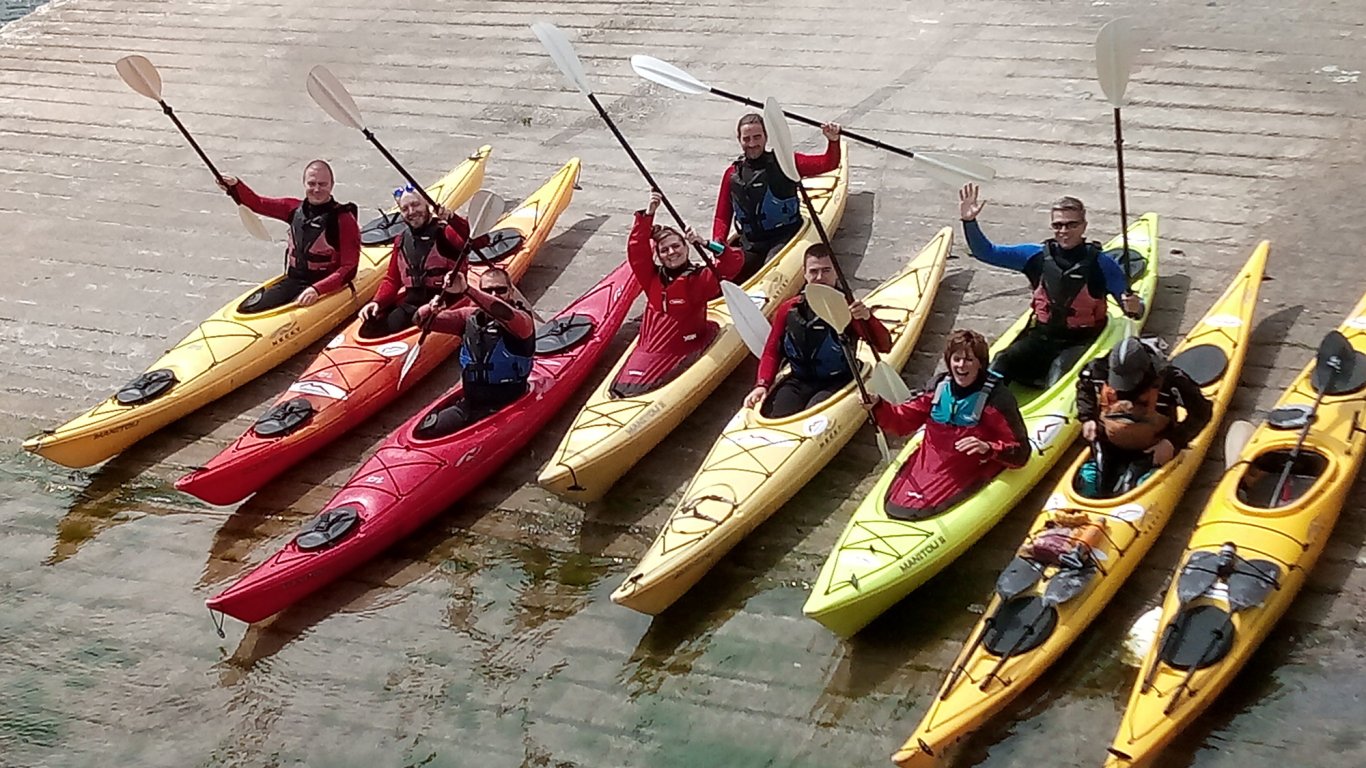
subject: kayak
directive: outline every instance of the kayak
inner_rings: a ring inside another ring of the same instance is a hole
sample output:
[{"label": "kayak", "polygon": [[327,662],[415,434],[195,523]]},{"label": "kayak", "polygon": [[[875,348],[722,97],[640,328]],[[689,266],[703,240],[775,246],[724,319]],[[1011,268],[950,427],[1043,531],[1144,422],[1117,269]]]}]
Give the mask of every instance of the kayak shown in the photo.
[{"label": "kayak", "polygon": [[[635,351],[638,340],[633,342],[585,404],[538,478],[539,485],[572,501],[591,501],[601,498],[613,484],[693,411],[748,354],[747,350],[723,300],[718,298],[709,305],[708,318],[719,329],[703,355],[671,380],[647,392],[627,397],[617,396],[611,389]],[[804,254],[808,246],[821,241],[808,220],[793,238],[741,287],[768,318],[783,300],[795,294],[801,285]],[[846,206],[848,178],[848,150],[842,146],[841,166],[829,173],[802,180],[826,232],[833,236]]]},{"label": "kayak", "polygon": [[[1075,419],[1076,382],[1082,365],[1107,352],[1130,332],[1131,323],[1111,301],[1106,329],[1089,347],[1076,347],[1058,357],[1052,383],[1033,389],[1018,381],[1011,384],[1033,448],[1025,466],[1003,471],[973,495],[937,515],[915,521],[899,519],[888,514],[887,501],[920,444],[919,433],[910,439],[855,511],[822,568],[802,611],[840,636],[851,636],[956,559],[998,522],[1057,462],[1082,429]],[[1156,285],[1158,248],[1157,215],[1149,213],[1132,223],[1129,230],[1133,289],[1150,308]],[[1029,325],[1033,312],[1027,311],[990,349],[993,358]],[[1118,235],[1104,249],[1116,254],[1123,249]],[[1146,315],[1135,322],[1138,328],[1146,321]]]},{"label": "kayak", "polygon": [[1269,245],[1261,242],[1222,296],[1172,351],[1171,364],[1188,373],[1213,405],[1210,421],[1178,455],[1137,486],[1110,498],[1096,499],[1083,496],[1074,489],[1082,463],[1092,456],[1089,449],[1081,453],[1064,474],[1034,522],[1020,552],[1000,576],[990,602],[920,724],[892,760],[902,766],[934,766],[945,749],[960,741],[1022,692],[1077,638],[1119,589],[1157,539],[1205,457],[1234,394],[1244,364]]},{"label": "kayak", "polygon": [[640,289],[627,263],[622,264],[595,286],[538,329],[535,356],[527,394],[496,413],[445,436],[429,439],[416,438],[414,431],[428,414],[463,397],[460,383],[393,432],[324,507],[324,511],[276,553],[206,603],[209,608],[249,623],[266,619],[364,563],[465,496],[521,450],[558,412],[594,370],[623,322]]},{"label": "kayak", "polygon": [[[1106,762],[1107,768],[1129,768],[1151,764],[1175,735],[1209,706],[1246,663],[1294,599],[1323,550],[1361,466],[1366,437],[1360,426],[1366,417],[1366,303],[1364,296],[1338,330],[1343,359],[1351,359],[1336,382],[1315,362],[1306,367],[1251,436],[1217,486],[1195,526],[1163,605],[1158,638],[1144,661]],[[1305,434],[1302,450],[1290,461],[1308,413],[1321,391],[1324,397]],[[1290,471],[1278,492],[1287,463]]]},{"label": "kayak", "polygon": [[[776,511],[832,459],[868,419],[853,381],[831,397],[814,407],[783,418],[767,418],[750,408],[743,408],[732,418],[709,452],[668,521],[632,573],[612,595],[613,602],[647,614],[659,614],[696,583],[736,543]],[[891,332],[892,348],[881,358],[896,371],[907,362],[933,305],[953,238],[952,230],[946,227],[903,269],[864,298],[864,302]],[[868,345],[860,344],[857,355],[866,373],[875,362]]]},{"label": "kayak", "polygon": [[[380,337],[361,336],[363,321],[357,318],[330,342],[304,372],[242,436],[201,467],[180,478],[175,487],[208,502],[222,506],[239,502],[274,478],[381,409],[445,360],[459,347],[460,338],[449,334],[430,334],[400,388],[398,383],[403,364],[421,332],[415,327]],[[515,282],[523,276],[562,211],[569,205],[581,166],[576,157],[514,210],[502,217],[490,234],[491,245],[471,253],[469,272],[473,280],[494,264],[506,270]]]},{"label": "kayak", "polygon": [[[83,414],[54,429],[45,430],[25,440],[24,449],[71,468],[91,466],[112,457],[148,435],[245,384],[282,363],[349,318],[374,294],[387,268],[390,247],[373,245],[361,249],[358,270],[351,289],[329,293],[307,308],[292,303],[264,312],[245,314],[238,312],[239,305],[255,292],[282,279],[278,276],[232,300],[189,334],[131,382]],[[480,188],[491,147],[484,146],[428,190],[435,200],[451,207],[461,205]],[[362,232],[362,245],[368,245],[393,221],[394,212],[366,225]]]}]

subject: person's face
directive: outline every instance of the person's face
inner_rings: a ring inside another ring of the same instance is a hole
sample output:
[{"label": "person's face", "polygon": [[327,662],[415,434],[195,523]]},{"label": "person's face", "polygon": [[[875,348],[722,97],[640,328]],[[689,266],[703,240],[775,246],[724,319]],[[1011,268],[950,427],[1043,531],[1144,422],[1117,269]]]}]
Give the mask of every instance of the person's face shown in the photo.
[{"label": "person's face", "polygon": [[305,188],[306,198],[310,203],[319,204],[327,202],[332,197],[333,181],[330,171],[322,166],[316,165],[308,168],[305,172],[303,180]]},{"label": "person's face", "polygon": [[830,259],[821,257],[813,257],[805,260],[804,273],[806,284],[816,284],[835,287],[837,279],[833,263]]},{"label": "person's face", "polygon": [[486,273],[480,277],[480,290],[501,299],[505,300],[509,298],[511,286],[506,276],[500,273]]},{"label": "person's face", "polygon": [[969,386],[976,381],[981,369],[981,363],[974,354],[963,351],[955,351],[950,355],[949,368],[955,383],[964,387]]},{"label": "person's face", "polygon": [[668,269],[676,269],[682,267],[688,259],[686,242],[680,237],[669,233],[656,243],[656,250],[661,264]]},{"label": "person's face", "polygon": [[739,129],[739,143],[746,157],[750,159],[756,159],[765,153],[767,145],[767,136],[764,127],[757,123],[747,123]]},{"label": "person's face", "polygon": [[410,227],[417,228],[422,226],[430,221],[431,215],[430,208],[422,197],[415,192],[405,192],[399,199],[399,209],[404,220]]},{"label": "person's face", "polygon": [[1086,230],[1086,222],[1082,214],[1076,211],[1068,210],[1056,210],[1051,212],[1051,224],[1055,239],[1062,248],[1069,249],[1077,246],[1084,242],[1084,237]]}]

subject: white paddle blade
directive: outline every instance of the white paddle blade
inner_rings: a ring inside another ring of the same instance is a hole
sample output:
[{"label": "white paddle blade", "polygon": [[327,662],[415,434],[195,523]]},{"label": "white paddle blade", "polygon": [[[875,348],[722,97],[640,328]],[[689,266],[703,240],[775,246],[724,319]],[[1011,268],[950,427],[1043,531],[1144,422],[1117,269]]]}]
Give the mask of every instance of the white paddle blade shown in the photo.
[{"label": "white paddle blade", "polygon": [[1254,424],[1245,420],[1236,420],[1230,424],[1227,429],[1224,444],[1224,455],[1226,468],[1231,468],[1238,461],[1243,449],[1251,437],[1256,428]]},{"label": "white paddle blade", "polygon": [[988,182],[997,175],[994,169],[979,161],[959,155],[917,152],[914,159],[922,164],[924,174],[956,188],[970,182]]},{"label": "white paddle blade", "polygon": [[894,404],[905,403],[911,399],[912,394],[902,378],[890,365],[883,360],[879,360],[875,364],[870,375],[868,385],[870,390],[884,400]]},{"label": "white paddle blade", "polygon": [[1103,26],[1096,39],[1096,63],[1099,82],[1106,99],[1116,108],[1122,108],[1126,103],[1125,93],[1134,61],[1138,52],[1138,44],[1132,30],[1130,19],[1125,16],[1112,20]]},{"label": "white paddle blade", "polygon": [[398,378],[397,387],[401,389],[407,375],[417,360],[421,347],[421,343],[419,340],[407,354],[405,358]]},{"label": "white paddle blade", "polygon": [[877,444],[881,457],[882,464],[886,465],[891,463],[892,457],[886,436],[880,426],[875,426],[875,432]]},{"label": "white paddle blade", "polygon": [[129,55],[118,60],[115,65],[117,71],[122,80],[134,91],[157,102],[161,100],[162,84],[158,71],[148,59],[140,55]]},{"label": "white paddle blade", "polygon": [[746,346],[755,357],[762,357],[771,328],[770,324],[748,294],[732,281],[722,281],[721,291],[735,326]]},{"label": "white paddle blade", "polygon": [[781,107],[774,97],[768,97],[765,101],[763,112],[764,125],[771,146],[783,173],[791,180],[800,182],[800,175],[796,167],[794,146],[786,118]]},{"label": "white paddle blade", "polygon": [[709,86],[678,67],[651,56],[638,54],[631,57],[630,62],[632,69],[642,78],[676,91],[691,95],[705,94],[711,91]]},{"label": "white paddle blade", "polygon": [[807,302],[815,314],[830,325],[837,333],[843,332],[852,320],[849,305],[843,293],[837,289],[829,286],[818,284],[808,284],[805,289],[805,294]]},{"label": "white paddle blade", "polygon": [[505,201],[495,193],[481,189],[474,193],[468,204],[468,220],[471,238],[480,237],[493,230],[497,223],[501,218],[505,209]]},{"label": "white paddle blade", "polygon": [[237,207],[240,220],[247,232],[257,239],[269,242],[271,238],[262,221],[258,215],[245,206],[239,204]]},{"label": "white paddle blade", "polygon": [[1131,626],[1130,630],[1123,643],[1122,659],[1128,666],[1141,667],[1156,640],[1161,627],[1162,607],[1156,606],[1140,615]]},{"label": "white paddle blade", "polygon": [[336,77],[325,66],[319,65],[310,70],[307,80],[307,90],[311,98],[334,120],[357,130],[364,130],[363,119],[351,95]]},{"label": "white paddle blade", "polygon": [[586,95],[591,95],[592,91],[584,69],[571,43],[562,31],[554,25],[547,22],[535,22],[529,26],[545,48],[556,65],[573,86]]}]

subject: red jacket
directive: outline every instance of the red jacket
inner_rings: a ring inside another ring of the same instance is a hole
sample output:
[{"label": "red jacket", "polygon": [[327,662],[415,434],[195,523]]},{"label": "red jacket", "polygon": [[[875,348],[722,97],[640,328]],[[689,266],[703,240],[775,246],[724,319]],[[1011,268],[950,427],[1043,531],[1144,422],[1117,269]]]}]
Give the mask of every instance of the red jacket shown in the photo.
[{"label": "red jacket", "polygon": [[[394,238],[388,269],[379,286],[373,299],[382,309],[388,309],[397,303],[401,296],[400,292],[412,287],[404,281],[403,259],[399,246],[402,235]],[[461,217],[453,214],[452,221],[442,230],[442,236],[450,253],[457,253],[464,248],[468,231],[468,223]]]},{"label": "red jacket", "polygon": [[655,263],[652,236],[653,216],[637,210],[627,246],[627,259],[647,301],[641,325],[637,349],[650,352],[676,352],[682,357],[708,342],[711,336],[707,331],[707,303],[720,296],[720,279],[732,279],[743,268],[744,254],[738,249],[729,247],[713,261],[720,278],[711,269],[704,267],[696,268],[665,283],[660,267]]},{"label": "red jacket", "polygon": [[[355,277],[358,268],[360,248],[359,225],[354,214],[348,211],[339,214],[337,219],[339,243],[335,244],[338,255],[338,266],[334,270],[311,285],[321,296],[337,291],[346,285]],[[233,191],[237,201],[257,214],[289,223],[293,212],[304,202],[297,198],[275,198],[258,196],[245,182],[239,180]]]},{"label": "red jacket", "polygon": [[[722,177],[713,223],[712,239],[718,242],[728,242],[734,216],[730,191],[732,169],[729,165]],[[841,156],[840,141],[829,142],[826,151],[823,155],[811,155],[795,152],[796,167],[800,177],[805,178],[831,172],[839,166]]]},{"label": "red jacket", "polygon": [[[771,387],[786,359],[783,342],[789,313],[800,301],[804,300],[804,296],[798,295],[784,301],[776,310],[762,356],[759,362],[756,386]],[[868,342],[880,353],[889,353],[891,348],[891,338],[889,329],[874,316],[867,321],[854,320],[850,323],[855,337]]]}]

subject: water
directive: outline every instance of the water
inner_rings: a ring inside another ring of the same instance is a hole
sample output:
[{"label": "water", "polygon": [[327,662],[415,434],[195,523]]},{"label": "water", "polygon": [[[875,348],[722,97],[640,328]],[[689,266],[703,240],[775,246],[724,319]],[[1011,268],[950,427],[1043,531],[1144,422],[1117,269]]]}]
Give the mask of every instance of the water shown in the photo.
[{"label": "water", "polygon": [[40,6],[44,5],[48,0],[0,0],[0,25],[19,18],[31,12]]}]

